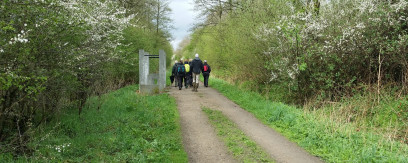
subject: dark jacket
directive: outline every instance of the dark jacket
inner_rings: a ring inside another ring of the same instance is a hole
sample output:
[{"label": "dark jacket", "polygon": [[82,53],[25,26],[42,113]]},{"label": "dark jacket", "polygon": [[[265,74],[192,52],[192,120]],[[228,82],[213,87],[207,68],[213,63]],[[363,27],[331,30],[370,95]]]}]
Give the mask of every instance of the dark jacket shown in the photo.
[{"label": "dark jacket", "polygon": [[211,67],[206,63],[203,64],[208,66],[208,69],[205,73],[204,71],[204,65],[202,70],[204,75],[205,74],[206,74],[206,75],[210,73],[211,71]]},{"label": "dark jacket", "polygon": [[192,69],[192,72],[196,74],[200,74],[200,72],[201,72],[203,68],[203,64],[201,60],[197,57],[198,58],[195,58],[192,62],[190,69],[190,72]]},{"label": "dark jacket", "polygon": [[185,76],[185,73],[178,73],[177,71],[179,66],[183,66],[184,68],[184,64],[182,63],[178,63],[175,70],[175,75],[178,76]]},{"label": "dark jacket", "polygon": [[172,76],[176,76],[177,74],[177,70],[178,62],[177,64],[175,63],[172,69]]}]

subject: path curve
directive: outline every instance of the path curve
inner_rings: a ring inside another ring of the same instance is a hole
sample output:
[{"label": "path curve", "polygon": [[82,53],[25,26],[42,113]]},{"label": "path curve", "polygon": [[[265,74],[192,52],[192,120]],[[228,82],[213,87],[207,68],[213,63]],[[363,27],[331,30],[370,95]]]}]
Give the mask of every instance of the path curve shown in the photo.
[{"label": "path curve", "polygon": [[171,86],[170,94],[176,98],[178,107],[180,114],[181,127],[183,139],[183,143],[189,158],[189,162],[238,162],[229,155],[225,146],[218,138],[208,119],[201,109],[202,105],[209,108],[219,110],[230,119],[248,136],[253,140],[269,154],[272,158],[278,162],[299,163],[311,163],[322,162],[319,158],[311,155],[297,145],[275,131],[258,120],[250,113],[241,108],[236,104],[224,96],[216,90],[209,87],[205,88],[201,82],[197,92],[193,92],[189,89],[177,90],[179,89]]}]

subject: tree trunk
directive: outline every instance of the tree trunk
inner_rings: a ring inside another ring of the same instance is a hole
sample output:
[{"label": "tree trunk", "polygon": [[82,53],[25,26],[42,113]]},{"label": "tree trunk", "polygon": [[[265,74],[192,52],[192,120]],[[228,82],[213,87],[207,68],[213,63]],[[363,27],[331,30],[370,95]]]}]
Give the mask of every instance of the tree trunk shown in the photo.
[{"label": "tree trunk", "polygon": [[222,15],[223,11],[222,12],[223,9],[221,0],[217,1],[219,2],[219,22],[221,22]]},{"label": "tree trunk", "polygon": [[160,2],[161,1],[157,0],[157,8],[156,23],[156,34],[160,33],[159,32],[159,25],[160,21],[159,23],[160,15]]},{"label": "tree trunk", "polygon": [[382,64],[381,55],[381,50],[380,53],[378,56],[378,61],[379,67],[378,71],[377,86],[377,101],[379,105],[380,102],[380,93],[381,77],[381,68]]}]

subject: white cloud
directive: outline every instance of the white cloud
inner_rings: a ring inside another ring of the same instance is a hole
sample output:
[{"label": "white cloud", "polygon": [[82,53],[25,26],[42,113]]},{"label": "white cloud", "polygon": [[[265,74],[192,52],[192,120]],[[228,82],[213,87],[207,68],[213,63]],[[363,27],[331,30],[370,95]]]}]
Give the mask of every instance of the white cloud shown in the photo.
[{"label": "white cloud", "polygon": [[178,45],[183,39],[185,37],[189,34],[189,30],[192,26],[196,17],[197,13],[193,11],[194,7],[194,5],[193,0],[172,0],[169,6],[172,10],[173,14],[171,16],[174,22],[175,29],[171,30],[172,36],[173,34],[174,39],[171,43],[174,49],[176,49]]}]

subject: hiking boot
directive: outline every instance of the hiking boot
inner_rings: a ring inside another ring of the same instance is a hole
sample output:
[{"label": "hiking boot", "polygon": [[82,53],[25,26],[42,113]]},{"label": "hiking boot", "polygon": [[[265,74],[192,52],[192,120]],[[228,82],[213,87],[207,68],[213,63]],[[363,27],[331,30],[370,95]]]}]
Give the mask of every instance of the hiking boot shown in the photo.
[{"label": "hiking boot", "polygon": [[193,83],[192,91],[194,92],[195,90],[195,83]]},{"label": "hiking boot", "polygon": [[198,92],[198,89],[199,83],[196,83],[195,86],[195,92]]}]

